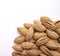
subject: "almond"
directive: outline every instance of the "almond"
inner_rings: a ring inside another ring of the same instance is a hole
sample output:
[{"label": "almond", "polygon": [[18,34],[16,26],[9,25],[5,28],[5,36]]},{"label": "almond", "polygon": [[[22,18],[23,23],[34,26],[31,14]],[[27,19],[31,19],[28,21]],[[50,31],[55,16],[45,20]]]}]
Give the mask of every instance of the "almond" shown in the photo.
[{"label": "almond", "polygon": [[42,25],[38,24],[34,24],[33,27],[34,29],[40,32],[43,32],[47,29]]},{"label": "almond", "polygon": [[30,27],[26,34],[26,39],[27,41],[32,39],[34,32],[33,28],[31,27]]},{"label": "almond", "polygon": [[42,52],[42,53],[47,55],[48,56],[53,56],[52,52],[46,47],[45,46],[41,46],[40,49]]},{"label": "almond", "polygon": [[58,39],[59,37],[59,36],[56,32],[48,30],[46,30],[47,35],[51,38],[54,39]]},{"label": "almond", "polygon": [[14,42],[19,44],[20,43],[24,42],[25,41],[25,37],[23,36],[19,36],[15,38]]},{"label": "almond", "polygon": [[33,44],[34,43],[28,42],[24,42],[21,44],[22,48],[27,49],[28,49],[32,48]]},{"label": "almond", "polygon": [[20,34],[24,36],[25,36],[28,30],[27,29],[22,27],[18,27],[17,29]]},{"label": "almond", "polygon": [[39,54],[37,49],[32,49],[34,50],[28,50],[27,53],[28,55],[33,56],[38,56]]},{"label": "almond", "polygon": [[46,46],[47,47],[52,50],[57,50],[55,49],[59,48],[59,46],[57,40],[48,39],[50,40],[45,44]]},{"label": "almond", "polygon": [[52,30],[56,30],[56,26],[51,22],[44,22],[44,25],[47,29]]},{"label": "almond", "polygon": [[56,51],[50,51],[52,52],[54,56],[60,56],[60,53]]},{"label": "almond", "polygon": [[21,46],[22,45],[17,44],[12,47],[12,48],[17,51],[19,51],[19,52],[23,50]]},{"label": "almond", "polygon": [[49,39],[48,37],[41,37],[43,38],[39,38],[36,42],[37,45],[39,46],[43,45],[47,43]]},{"label": "almond", "polygon": [[40,17],[40,19],[42,23],[47,22],[52,22],[52,21],[49,17],[45,16],[41,16],[43,17]]},{"label": "almond", "polygon": [[12,56],[22,56],[20,52],[18,52],[14,51],[12,54]]},{"label": "almond", "polygon": [[33,39],[37,40],[42,37],[47,37],[47,34],[46,33],[42,33],[37,32],[33,34],[35,35],[34,36]]}]

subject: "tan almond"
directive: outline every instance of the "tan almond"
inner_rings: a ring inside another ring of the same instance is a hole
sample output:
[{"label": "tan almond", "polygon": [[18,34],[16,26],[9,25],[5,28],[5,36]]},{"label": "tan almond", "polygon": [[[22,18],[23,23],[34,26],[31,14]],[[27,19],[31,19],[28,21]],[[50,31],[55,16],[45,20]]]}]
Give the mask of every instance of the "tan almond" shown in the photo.
[{"label": "tan almond", "polygon": [[41,46],[40,49],[42,53],[48,56],[53,56],[52,52],[46,47],[45,46]]},{"label": "tan almond", "polygon": [[22,56],[20,52],[18,52],[14,51],[12,54],[12,56]]},{"label": "tan almond", "polygon": [[25,37],[23,36],[19,36],[15,38],[14,42],[19,44],[25,41]]},{"label": "tan almond", "polygon": [[32,27],[32,24],[28,23],[24,23],[24,27],[28,28]]},{"label": "tan almond", "polygon": [[35,35],[34,36],[33,39],[37,40],[42,37],[47,37],[47,34],[46,33],[42,33],[37,32],[33,34]]},{"label": "tan almond", "polygon": [[55,50],[58,48],[59,48],[59,46],[57,40],[48,39],[50,40],[45,44],[46,46],[47,47],[52,50],[52,49]]},{"label": "tan almond", "polygon": [[59,28],[55,30],[57,31],[56,32],[60,35],[60,28]]},{"label": "tan almond", "polygon": [[19,51],[19,52],[23,50],[21,46],[22,45],[17,44],[12,47],[12,48],[17,51]]},{"label": "tan almond", "polygon": [[46,44],[49,40],[49,38],[47,37],[41,37],[43,38],[39,38],[36,42],[37,45],[40,46]]},{"label": "tan almond", "polygon": [[25,36],[28,30],[27,29],[22,27],[18,27],[17,29],[20,34],[24,36]]},{"label": "tan almond", "polygon": [[40,20],[34,20],[34,24],[42,24]]},{"label": "tan almond", "polygon": [[60,46],[58,49],[55,50],[60,53]]},{"label": "tan almond", "polygon": [[60,28],[60,20],[59,20],[55,22],[56,27],[59,28]]},{"label": "tan almond", "polygon": [[40,32],[43,32],[47,29],[42,25],[38,24],[34,24],[33,27],[34,29]]},{"label": "tan almond", "polygon": [[22,48],[27,49],[28,49],[32,48],[33,44],[34,43],[28,42],[24,42],[21,44]]},{"label": "tan almond", "polygon": [[56,30],[56,26],[51,22],[44,22],[44,24],[43,24],[47,29],[52,30]]},{"label": "tan almond", "polygon": [[46,30],[47,35],[51,38],[54,39],[58,39],[59,37],[59,36],[56,32],[48,30]]},{"label": "tan almond", "polygon": [[52,21],[49,17],[45,16],[41,16],[43,17],[40,17],[40,19],[42,23],[47,22],[52,22]]},{"label": "tan almond", "polygon": [[39,54],[37,49],[32,49],[34,50],[28,50],[27,53],[28,55],[33,56],[38,56]]},{"label": "tan almond", "polygon": [[43,16],[40,18],[42,23],[47,29],[54,30],[56,29],[56,27],[50,18],[46,17],[47,16]]},{"label": "tan almond", "polygon": [[28,41],[32,39],[34,33],[34,29],[31,27],[30,27],[26,34],[26,40]]},{"label": "tan almond", "polygon": [[54,56],[60,56],[60,53],[56,51],[50,51],[52,52]]}]

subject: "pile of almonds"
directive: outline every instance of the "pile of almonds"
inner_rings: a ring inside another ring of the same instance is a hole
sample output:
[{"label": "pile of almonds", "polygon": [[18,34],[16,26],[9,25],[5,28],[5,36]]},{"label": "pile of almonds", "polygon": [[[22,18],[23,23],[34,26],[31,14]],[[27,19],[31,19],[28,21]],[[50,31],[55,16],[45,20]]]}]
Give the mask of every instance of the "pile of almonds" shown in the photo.
[{"label": "pile of almonds", "polygon": [[53,22],[50,18],[46,16],[42,16],[41,18],[40,16],[40,20],[34,20],[34,24],[26,23],[25,22],[24,27],[18,27],[17,29],[20,34],[20,36],[16,37],[14,41],[15,45],[13,46],[14,52],[13,50],[12,56],[60,56],[60,21],[59,20],[55,22]]}]

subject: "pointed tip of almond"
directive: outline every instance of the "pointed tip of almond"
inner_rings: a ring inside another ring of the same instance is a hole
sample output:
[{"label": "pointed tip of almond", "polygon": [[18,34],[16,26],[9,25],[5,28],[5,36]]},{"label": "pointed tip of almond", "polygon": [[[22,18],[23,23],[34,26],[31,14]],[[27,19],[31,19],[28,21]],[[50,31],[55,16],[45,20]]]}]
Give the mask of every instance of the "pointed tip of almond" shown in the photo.
[{"label": "pointed tip of almond", "polygon": [[13,50],[15,47],[16,46],[12,46]]}]

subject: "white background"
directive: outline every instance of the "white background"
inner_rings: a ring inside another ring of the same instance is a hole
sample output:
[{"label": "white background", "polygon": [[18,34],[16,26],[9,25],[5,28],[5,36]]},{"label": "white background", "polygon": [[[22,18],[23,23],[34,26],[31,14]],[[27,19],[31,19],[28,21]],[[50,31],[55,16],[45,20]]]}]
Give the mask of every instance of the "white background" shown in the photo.
[{"label": "white background", "polygon": [[49,17],[53,19],[51,20],[59,20],[60,18],[60,0],[0,0],[0,56],[12,56],[11,53],[13,50],[11,47],[12,47],[14,38],[19,35],[17,31],[17,28],[18,26],[22,26],[24,22],[25,24],[25,22],[30,23],[28,22],[32,23],[34,19],[39,19],[41,15],[42,17],[43,15],[45,16],[49,16]]}]

